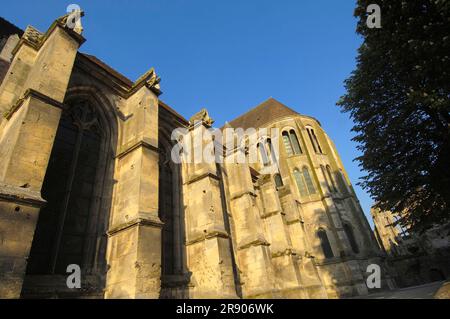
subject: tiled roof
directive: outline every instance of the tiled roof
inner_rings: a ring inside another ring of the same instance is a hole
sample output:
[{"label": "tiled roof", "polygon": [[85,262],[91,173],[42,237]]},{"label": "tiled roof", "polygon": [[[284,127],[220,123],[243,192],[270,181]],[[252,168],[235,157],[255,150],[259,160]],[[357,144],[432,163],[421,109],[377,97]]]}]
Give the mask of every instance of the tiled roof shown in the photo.
[{"label": "tiled roof", "polygon": [[231,127],[236,128],[241,128],[245,129],[253,127],[253,128],[257,128],[261,127],[266,124],[275,119],[287,116],[294,116],[300,114],[278,101],[273,98],[269,98],[269,99],[242,115],[228,123]]}]

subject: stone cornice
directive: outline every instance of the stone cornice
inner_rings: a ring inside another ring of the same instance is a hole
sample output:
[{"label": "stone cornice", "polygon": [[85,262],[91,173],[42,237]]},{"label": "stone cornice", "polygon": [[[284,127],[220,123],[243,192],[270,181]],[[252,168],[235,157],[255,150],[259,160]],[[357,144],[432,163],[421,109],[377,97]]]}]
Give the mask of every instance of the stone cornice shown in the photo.
[{"label": "stone cornice", "polygon": [[188,185],[207,177],[220,181],[220,179],[217,175],[212,172],[206,172],[204,173],[198,174],[193,176],[187,181],[184,184]]},{"label": "stone cornice", "polygon": [[286,248],[286,249],[281,251],[275,252],[274,251],[271,255],[272,258],[282,257],[280,256],[285,256],[296,255],[296,252],[291,248]]},{"label": "stone cornice", "polygon": [[153,151],[157,153],[159,153],[159,149],[146,140],[147,139],[143,139],[130,144],[125,144],[127,145],[121,147],[121,149],[117,155],[115,157],[119,159],[125,156],[135,150],[141,147],[143,147]]},{"label": "stone cornice", "polygon": [[28,188],[9,185],[8,184],[0,183],[0,200],[4,200],[8,202],[13,202],[19,204],[24,204],[36,207],[40,207],[46,204],[46,202],[41,196],[39,191],[32,190]]},{"label": "stone cornice", "polygon": [[241,245],[240,245],[238,249],[241,250],[249,248],[255,246],[270,246],[270,243],[268,242],[263,238],[258,238],[254,240]]},{"label": "stone cornice", "polygon": [[274,210],[276,211],[266,212],[262,213],[261,216],[262,219],[265,219],[278,214],[283,214],[283,211],[281,210]]},{"label": "stone cornice", "polygon": [[216,238],[220,238],[229,239],[230,236],[229,235],[227,232],[218,230],[216,230],[207,232],[206,233],[196,237],[186,242],[186,246],[192,245],[209,239]]},{"label": "stone cornice", "polygon": [[25,92],[22,97],[17,100],[11,108],[11,109],[4,114],[3,115],[8,121],[12,116],[22,105],[26,100],[26,99],[30,97],[38,99],[46,103],[56,107],[59,108],[63,109],[63,105],[61,102],[57,101],[52,98],[33,89],[29,88]]},{"label": "stone cornice", "polygon": [[127,222],[112,227],[107,231],[107,235],[111,237],[112,236],[118,233],[134,227],[141,226],[148,226],[153,227],[162,228],[164,224],[157,216],[150,218],[137,218]]},{"label": "stone cornice", "polygon": [[303,224],[304,222],[303,220],[299,218],[297,218],[290,220],[286,220],[286,224],[289,225],[296,224],[294,223],[299,223]]},{"label": "stone cornice", "polygon": [[133,95],[134,93],[144,86],[145,86],[157,96],[161,95],[162,91],[160,90],[160,86],[159,84],[161,80],[159,76],[157,76],[157,75],[154,68],[151,68],[150,70],[143,75],[137,80],[135,82],[129,92],[129,96]]},{"label": "stone cornice", "polygon": [[231,195],[230,197],[230,201],[232,201],[236,199],[238,199],[246,195],[248,195],[255,198],[256,197],[257,197],[256,193],[252,190],[245,190],[243,191],[237,192]]}]

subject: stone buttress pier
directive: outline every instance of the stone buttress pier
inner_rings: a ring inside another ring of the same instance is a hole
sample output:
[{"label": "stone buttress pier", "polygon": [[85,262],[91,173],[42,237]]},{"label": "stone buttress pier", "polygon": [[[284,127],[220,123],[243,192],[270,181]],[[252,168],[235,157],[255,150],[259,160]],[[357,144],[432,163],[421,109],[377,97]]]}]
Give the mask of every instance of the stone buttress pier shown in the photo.
[{"label": "stone buttress pier", "polygon": [[226,226],[223,187],[218,167],[213,156],[211,160],[206,160],[201,156],[207,147],[214,153],[212,136],[205,132],[211,127],[212,121],[205,110],[203,110],[191,118],[188,136],[193,145],[189,151],[183,153],[183,186],[186,227],[186,237],[187,267],[191,273],[189,292],[189,298],[237,298],[236,293],[230,235]]},{"label": "stone buttress pier", "polygon": [[13,60],[0,88],[0,111],[2,115],[0,127],[0,262],[2,266],[0,273],[0,298],[16,298],[20,296],[28,258],[40,209],[45,203],[41,196],[41,190],[62,110],[65,94],[78,48],[84,41],[80,30],[74,30],[67,27],[67,15],[56,20],[44,35],[32,27],[28,27],[13,52]]}]

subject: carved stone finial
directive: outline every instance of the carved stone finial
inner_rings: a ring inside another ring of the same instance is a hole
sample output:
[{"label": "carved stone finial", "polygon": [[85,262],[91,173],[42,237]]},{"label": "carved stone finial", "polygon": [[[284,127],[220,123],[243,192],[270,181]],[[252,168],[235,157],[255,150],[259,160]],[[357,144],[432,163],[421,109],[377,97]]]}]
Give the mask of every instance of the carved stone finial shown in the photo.
[{"label": "carved stone finial", "polygon": [[156,71],[152,67],[150,70],[143,75],[137,80],[134,82],[132,90],[134,90],[143,86],[144,85],[154,93],[158,96],[162,94],[162,92],[160,88],[160,83],[161,79],[158,75],[157,77]]},{"label": "carved stone finial", "polygon": [[33,26],[29,25],[25,30],[23,35],[22,38],[30,43],[35,46],[39,46],[43,38],[43,34],[35,28]]},{"label": "carved stone finial", "polygon": [[200,122],[200,123],[204,124],[209,127],[211,127],[214,122],[214,120],[210,117],[206,108],[202,108],[201,110],[190,118],[189,123],[192,126]]},{"label": "carved stone finial", "polygon": [[159,76],[158,77],[154,69],[152,67],[149,77],[146,81],[146,86],[158,96],[162,93],[160,87],[160,82],[161,80]]}]

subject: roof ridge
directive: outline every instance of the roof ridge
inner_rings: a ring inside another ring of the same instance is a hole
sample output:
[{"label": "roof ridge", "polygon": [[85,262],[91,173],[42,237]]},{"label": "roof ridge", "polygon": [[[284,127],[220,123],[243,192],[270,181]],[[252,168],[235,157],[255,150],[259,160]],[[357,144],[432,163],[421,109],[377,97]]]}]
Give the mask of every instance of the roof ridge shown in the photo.
[{"label": "roof ridge", "polygon": [[[285,109],[284,113],[288,112],[296,114],[301,114],[299,113],[283,103],[272,97],[269,97],[269,98],[262,102],[230,121],[226,121],[232,126],[235,126],[236,122],[240,122],[244,121],[245,123],[245,118],[249,116],[249,114],[253,112],[259,108],[260,107],[262,107],[266,105],[269,107],[274,105],[280,109]],[[257,122],[259,119],[258,117]],[[239,123],[242,124],[244,123]],[[264,123],[259,123],[262,124]]]}]

